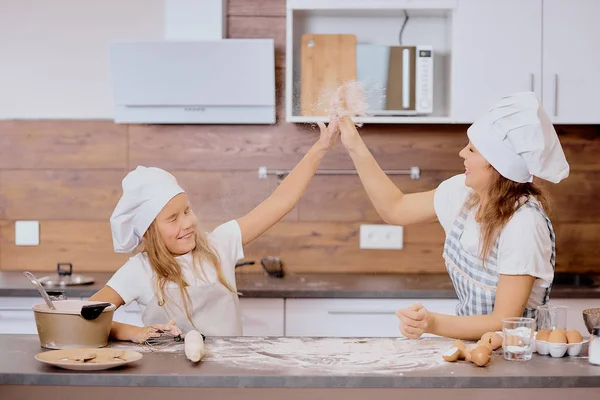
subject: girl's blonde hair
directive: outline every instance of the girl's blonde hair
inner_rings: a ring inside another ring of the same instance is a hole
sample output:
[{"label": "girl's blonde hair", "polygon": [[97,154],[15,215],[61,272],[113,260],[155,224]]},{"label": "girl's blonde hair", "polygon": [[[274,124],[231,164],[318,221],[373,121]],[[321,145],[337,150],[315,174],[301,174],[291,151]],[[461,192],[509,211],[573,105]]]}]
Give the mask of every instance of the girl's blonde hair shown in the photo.
[{"label": "girl's blonde hair", "polygon": [[[480,225],[481,242],[480,257],[484,261],[484,265],[491,250],[502,230],[517,210],[527,202],[531,196],[536,199],[546,213],[550,213],[553,203],[552,198],[546,189],[534,183],[518,183],[505,178],[491,166],[489,166],[493,171],[493,177],[491,183],[487,189],[487,203],[478,209],[476,216],[476,220]],[[468,210],[474,209],[481,205],[481,197],[474,191],[465,203]]]},{"label": "girl's blonde hair", "polygon": [[[153,272],[155,273],[157,294],[162,305],[171,300],[165,295],[165,288],[168,282],[174,282],[179,288],[184,309],[186,316],[190,323],[194,326],[191,316],[190,307],[191,300],[186,288],[191,285],[184,280],[182,269],[175,257],[168,249],[161,236],[155,222],[153,222],[143,237],[142,244],[143,246],[142,251],[146,253]],[[206,236],[196,231],[195,238],[195,247],[192,251],[193,267],[193,273],[199,277],[199,270],[206,277],[205,271],[202,267],[203,263],[210,263],[215,269],[219,282],[231,292],[236,293],[223,274],[220,258],[215,250],[210,244]]]}]

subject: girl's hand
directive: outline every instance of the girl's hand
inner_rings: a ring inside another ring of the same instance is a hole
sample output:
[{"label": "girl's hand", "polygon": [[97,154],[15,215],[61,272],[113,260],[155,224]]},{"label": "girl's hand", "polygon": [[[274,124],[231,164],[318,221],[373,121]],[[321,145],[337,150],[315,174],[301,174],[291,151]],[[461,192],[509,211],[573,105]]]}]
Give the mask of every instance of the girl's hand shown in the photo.
[{"label": "girl's hand", "polygon": [[338,120],[335,118],[331,118],[327,127],[322,121],[317,123],[320,129],[320,137],[318,142],[322,147],[326,151],[331,149],[335,144],[340,134],[338,127]]},{"label": "girl's hand", "polygon": [[175,326],[175,321],[171,320],[168,324],[155,324],[151,326],[139,327],[135,327],[137,328],[135,332],[132,332],[131,341],[138,343],[145,343],[149,339],[155,337],[160,337],[161,333],[168,332],[176,336],[182,334],[181,330]]},{"label": "girl's hand", "polygon": [[353,149],[357,142],[360,141],[360,136],[358,132],[354,123],[349,116],[342,116],[339,120],[338,125],[341,135],[341,140],[345,148],[349,150]]},{"label": "girl's hand", "polygon": [[428,310],[419,303],[416,303],[407,308],[398,310],[396,314],[400,320],[400,332],[406,337],[412,339],[416,339],[426,332],[429,326],[429,315]]}]

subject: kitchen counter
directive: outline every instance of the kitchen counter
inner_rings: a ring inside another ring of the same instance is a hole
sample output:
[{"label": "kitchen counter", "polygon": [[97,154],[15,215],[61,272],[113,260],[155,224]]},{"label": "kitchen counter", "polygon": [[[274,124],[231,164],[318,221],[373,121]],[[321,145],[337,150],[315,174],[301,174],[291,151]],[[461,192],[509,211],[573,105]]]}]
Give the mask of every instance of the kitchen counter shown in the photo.
[{"label": "kitchen counter", "polygon": [[[255,273],[237,273],[238,290],[242,293],[242,297],[255,298],[378,298],[403,299],[417,298],[456,299],[456,294],[448,274],[289,274],[282,278],[271,278],[265,274]],[[12,271],[0,272],[0,296],[37,296],[37,290],[20,272]],[[578,279],[566,279],[554,285],[551,294],[551,298],[600,298],[600,289],[599,285],[576,284]],[[83,273],[95,278],[95,282],[90,285],[70,287],[66,289],[68,297],[89,297],[103,286],[113,274],[104,272]],[[600,274],[595,282],[600,283]],[[42,272],[37,274],[38,278],[43,276]]]},{"label": "kitchen counter", "polygon": [[[434,389],[486,389],[486,393],[492,394],[491,389],[531,389],[516,391],[512,397],[519,398],[519,393],[543,393],[552,387],[555,393],[566,393],[560,389],[586,388],[585,395],[600,395],[600,366],[589,365],[586,355],[559,359],[535,355],[530,362],[509,362],[504,360],[500,351],[495,352],[491,362],[484,369],[467,362],[449,363],[442,360],[439,353],[450,345],[451,340],[443,338],[425,338],[413,341],[397,338],[206,338],[207,353],[203,361],[195,366],[184,357],[182,344],[155,352],[131,343],[115,342],[109,346],[139,350],[144,354],[142,359],[130,365],[111,370],[83,372],[70,371],[45,365],[34,359],[34,355],[42,350],[36,335],[0,335],[0,398],[13,398],[34,391],[36,386],[44,388],[45,398],[52,397],[52,389],[65,400],[69,389],[74,393],[84,388],[90,396],[94,391],[89,387],[113,387],[118,399],[132,393],[122,389],[151,387],[157,397],[161,388],[208,388],[218,394],[218,389],[278,388],[261,398],[276,398],[275,393],[284,394],[286,389],[345,388],[394,389],[403,388],[421,389],[453,398],[452,391]],[[385,391],[371,393],[381,398]],[[176,392],[168,392],[172,398]],[[86,395],[86,400],[94,398]]]}]

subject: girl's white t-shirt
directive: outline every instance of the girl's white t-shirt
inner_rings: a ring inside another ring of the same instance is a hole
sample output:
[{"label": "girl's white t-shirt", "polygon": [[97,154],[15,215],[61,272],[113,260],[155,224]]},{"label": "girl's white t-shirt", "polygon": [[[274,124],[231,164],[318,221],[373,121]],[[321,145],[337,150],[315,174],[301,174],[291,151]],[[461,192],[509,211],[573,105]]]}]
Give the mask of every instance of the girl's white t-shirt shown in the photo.
[{"label": "girl's white t-shirt", "polygon": [[[536,278],[528,303],[527,307],[533,309],[542,304],[546,288],[550,286],[554,277],[554,271],[551,264],[552,244],[550,233],[546,220],[540,213],[530,208],[525,208],[514,214],[500,234],[498,251],[497,270],[499,274],[512,275],[530,275]],[[473,190],[465,185],[465,174],[460,174],[446,180],[439,185],[434,195],[434,207],[439,221],[448,235],[462,207]],[[460,241],[462,248],[472,255],[480,255],[480,226],[475,220],[475,210],[471,210],[468,214]],[[538,202],[534,198],[529,201]]]},{"label": "girl's white t-shirt", "polygon": [[[126,305],[136,300],[142,312],[155,295],[154,275],[147,257],[145,253],[138,253],[127,261],[110,279],[107,284],[120,295]],[[229,284],[236,290],[235,265],[239,259],[244,257],[240,227],[235,219],[216,227],[208,236],[208,240],[220,257],[222,271]],[[199,271],[195,275],[192,269],[192,257],[191,252],[176,258],[181,266],[184,278],[191,286],[195,286],[219,281],[214,267],[210,264],[203,264],[202,268],[205,274]],[[166,287],[178,287],[175,283],[169,282]]]}]

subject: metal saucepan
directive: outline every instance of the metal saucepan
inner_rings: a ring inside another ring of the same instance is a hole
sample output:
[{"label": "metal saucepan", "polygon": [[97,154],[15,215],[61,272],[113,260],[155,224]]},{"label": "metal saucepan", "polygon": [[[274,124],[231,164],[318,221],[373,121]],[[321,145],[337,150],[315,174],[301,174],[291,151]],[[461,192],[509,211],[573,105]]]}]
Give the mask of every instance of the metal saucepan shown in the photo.
[{"label": "metal saucepan", "polygon": [[55,309],[50,309],[46,303],[40,303],[32,306],[41,347],[52,349],[103,347],[107,345],[115,309],[115,305],[108,303],[94,301],[72,300],[62,300],[53,302]]}]

